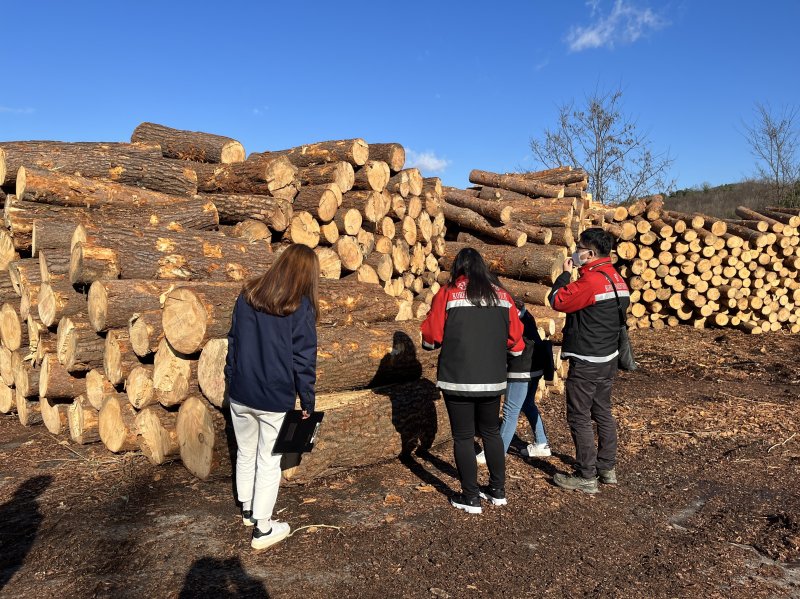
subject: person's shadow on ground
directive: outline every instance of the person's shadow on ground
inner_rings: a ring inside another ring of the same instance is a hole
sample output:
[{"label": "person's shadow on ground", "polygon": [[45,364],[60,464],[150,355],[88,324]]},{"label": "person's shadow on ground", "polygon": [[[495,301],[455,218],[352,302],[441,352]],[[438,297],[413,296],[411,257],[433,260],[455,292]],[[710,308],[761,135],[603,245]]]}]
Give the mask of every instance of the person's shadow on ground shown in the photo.
[{"label": "person's shadow on ground", "polygon": [[53,480],[50,475],[32,477],[20,485],[11,499],[0,507],[0,590],[2,590],[24,563],[26,557],[34,543],[43,518],[37,498],[49,487]]},{"label": "person's shadow on ground", "polygon": [[187,574],[180,594],[178,599],[194,599],[198,597],[212,597],[216,599],[252,598],[257,599],[269,599],[269,595],[262,582],[249,576],[243,568],[239,556],[223,560],[210,557],[204,557],[196,560]]}]

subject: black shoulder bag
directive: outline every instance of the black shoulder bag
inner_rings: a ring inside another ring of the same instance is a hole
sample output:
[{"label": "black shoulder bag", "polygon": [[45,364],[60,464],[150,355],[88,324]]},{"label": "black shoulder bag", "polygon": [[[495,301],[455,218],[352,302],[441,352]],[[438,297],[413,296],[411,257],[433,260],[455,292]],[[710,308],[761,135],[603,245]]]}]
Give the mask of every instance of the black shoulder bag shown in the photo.
[{"label": "black shoulder bag", "polygon": [[635,371],[638,367],[633,353],[628,334],[628,329],[626,319],[621,306],[615,283],[606,273],[598,271],[601,274],[608,280],[614,292],[617,305],[620,328],[618,342],[618,366],[621,370],[628,371]]}]

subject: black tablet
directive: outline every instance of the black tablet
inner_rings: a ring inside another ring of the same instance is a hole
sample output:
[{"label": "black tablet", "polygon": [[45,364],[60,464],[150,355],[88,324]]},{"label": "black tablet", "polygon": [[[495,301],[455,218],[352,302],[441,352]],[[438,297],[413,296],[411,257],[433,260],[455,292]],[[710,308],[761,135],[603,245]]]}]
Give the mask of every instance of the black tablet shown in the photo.
[{"label": "black tablet", "polygon": [[306,419],[302,419],[302,410],[292,410],[287,413],[284,419],[273,449],[273,454],[297,453],[310,452],[313,448],[320,426],[324,416],[324,412],[315,411]]}]

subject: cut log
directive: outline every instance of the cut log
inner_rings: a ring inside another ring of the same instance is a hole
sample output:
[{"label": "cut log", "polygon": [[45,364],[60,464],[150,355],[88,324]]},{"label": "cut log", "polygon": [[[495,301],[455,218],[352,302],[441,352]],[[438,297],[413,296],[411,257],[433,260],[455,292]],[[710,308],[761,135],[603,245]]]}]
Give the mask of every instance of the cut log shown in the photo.
[{"label": "cut log", "polygon": [[190,354],[200,351],[208,339],[224,337],[230,328],[231,316],[236,299],[241,292],[241,285],[221,283],[199,285],[189,288],[178,288],[166,294],[163,301],[162,326],[167,340],[179,353]]},{"label": "cut log", "polygon": [[[410,193],[410,187],[408,173],[400,171],[393,175],[389,180],[386,186],[386,190],[402,199],[406,198]],[[402,203],[404,209],[404,202],[403,204]]]},{"label": "cut log", "polygon": [[38,141],[0,143],[0,147],[6,151],[6,186],[15,183],[19,168],[24,166],[55,171],[67,175],[79,175],[92,179],[106,179],[125,185],[139,187],[174,195],[191,196],[197,192],[197,177],[192,168],[178,162],[172,163],[163,160],[160,149],[153,146],[117,143],[73,143]]},{"label": "cut log", "polygon": [[93,443],[100,441],[99,428],[99,412],[88,400],[86,396],[82,395],[75,398],[68,410],[68,421],[70,436],[73,442],[81,445]]},{"label": "cut log", "polygon": [[[325,411],[326,423],[321,429],[312,453],[304,454],[299,465],[290,472],[283,472],[292,482],[307,482],[319,476],[328,476],[347,469],[368,465],[395,458],[399,455],[409,455],[414,451],[426,451],[432,447],[449,440],[451,436],[446,410],[438,390],[430,380],[422,379],[414,382],[369,390],[317,396],[317,409]],[[346,429],[350,438],[346,441],[342,433]]]},{"label": "cut log", "polygon": [[[559,246],[545,245],[531,245],[516,249],[505,246],[476,245],[475,249],[479,251],[491,270],[497,274],[505,277],[538,282],[549,285],[553,283],[557,277],[563,270],[563,263],[567,256],[567,250]],[[447,248],[446,254],[440,260],[440,265],[443,270],[449,270],[455,257],[460,250],[469,246],[453,242],[446,242]]]},{"label": "cut log", "polygon": [[226,391],[226,383],[224,371],[227,355],[228,342],[226,338],[221,339],[211,339],[205,344],[199,358],[197,370],[198,381],[201,391],[211,404],[217,407],[223,407]]},{"label": "cut log", "polygon": [[24,426],[32,426],[42,424],[43,421],[39,401],[34,401],[27,398],[23,397],[16,393],[15,396],[15,401],[17,413],[20,423]]},{"label": "cut log", "polygon": [[76,315],[72,317],[63,317],[59,322],[57,332],[57,358],[70,374],[83,373],[103,365],[105,345],[105,340],[94,331],[86,317],[82,315]]},{"label": "cut log", "polygon": [[206,480],[213,471],[221,465],[227,454],[225,418],[200,397],[192,396],[183,403],[178,412],[176,425],[180,456],[183,464],[191,473],[202,480]]},{"label": "cut log", "polygon": [[363,262],[363,254],[356,238],[346,235],[339,238],[333,247],[340,259],[342,268],[352,272],[358,270]]},{"label": "cut log", "polygon": [[12,351],[16,351],[28,343],[27,323],[23,323],[17,310],[10,303],[5,303],[0,310],[0,336],[5,347]]},{"label": "cut log", "polygon": [[65,432],[69,431],[68,416],[68,410],[71,403],[60,403],[52,401],[47,398],[41,398],[39,403],[43,422],[48,431],[53,435],[60,435]]},{"label": "cut log", "polygon": [[318,247],[314,249],[320,264],[320,276],[324,279],[329,279],[338,280],[341,276],[341,262],[336,252],[329,248],[322,247]]},{"label": "cut log", "polygon": [[13,386],[14,384],[13,356],[18,354],[18,352],[13,352],[4,346],[0,346],[0,382],[8,386]]},{"label": "cut log", "polygon": [[558,187],[540,183],[534,180],[528,180],[523,177],[516,175],[504,175],[478,170],[477,169],[470,172],[469,180],[473,183],[506,189],[534,197],[549,197],[560,198],[564,197],[564,192],[563,187]]},{"label": "cut log", "polygon": [[86,393],[86,380],[81,378],[77,378],[70,374],[66,369],[58,360],[56,354],[46,354],[43,359],[39,376],[39,398],[45,397],[53,400],[62,399],[73,399],[78,396]]},{"label": "cut log", "polygon": [[316,217],[322,222],[328,222],[333,219],[342,200],[342,192],[336,184],[332,184],[303,187],[293,201],[292,206],[294,210],[303,211],[307,211]]},{"label": "cut log", "polygon": [[169,158],[214,163],[233,163],[243,161],[246,156],[244,148],[241,143],[231,138],[202,132],[185,131],[171,128],[153,123],[145,122],[137,126],[131,136],[131,142],[160,146],[162,155]]},{"label": "cut log", "polygon": [[340,234],[337,224],[333,221],[320,226],[320,244],[332,245],[338,241]]},{"label": "cut log", "polygon": [[[228,164],[206,164],[198,162],[186,162],[197,174],[197,188],[199,192],[206,193],[273,195],[282,189],[286,188],[293,182],[298,169],[284,157],[280,156],[251,158],[243,162]],[[296,190],[292,190],[291,197],[295,196]]]},{"label": "cut log", "polygon": [[391,279],[394,270],[391,256],[377,252],[373,252],[364,260],[364,264],[372,267],[376,273],[381,282],[386,282]]},{"label": "cut log", "polygon": [[119,393],[105,376],[101,370],[93,369],[87,373],[85,380],[86,384],[86,396],[91,405],[97,410],[101,409],[106,400],[110,397],[117,397]]},{"label": "cut log", "polygon": [[51,282],[54,278],[59,279],[68,278],[70,257],[70,252],[65,245],[63,249],[53,250],[41,250],[38,255],[40,270],[40,276],[42,284]]},{"label": "cut log", "polygon": [[221,226],[220,231],[231,237],[237,238],[250,243],[257,243],[259,242],[270,243],[272,239],[272,234],[267,224],[261,221],[249,219],[236,224],[228,230],[226,226]]},{"label": "cut log", "polygon": [[391,195],[387,193],[372,191],[351,191],[343,194],[342,209],[354,209],[360,212],[364,220],[374,223],[388,214],[391,207]]},{"label": "cut log", "polygon": [[125,390],[128,399],[133,407],[137,409],[141,409],[158,403],[154,391],[152,378],[153,366],[140,364],[132,369],[125,382]]},{"label": "cut log", "polygon": [[113,385],[120,385],[126,380],[134,368],[138,367],[140,363],[137,356],[133,350],[130,342],[128,328],[125,328],[109,330],[106,336],[103,363],[103,368],[105,375]]},{"label": "cut log", "polygon": [[39,318],[46,327],[50,327],[58,323],[61,318],[87,312],[87,300],[85,294],[76,290],[68,280],[58,280],[42,284],[39,289],[37,307]]},{"label": "cut log", "polygon": [[28,398],[38,398],[39,394],[39,382],[40,368],[34,366],[33,361],[28,359],[23,359],[19,352],[15,352],[12,357],[12,365],[14,384],[15,389],[20,396]]},{"label": "cut log", "polygon": [[136,425],[138,432],[139,447],[151,463],[158,465],[163,464],[168,458],[179,455],[179,446],[177,432],[177,414],[163,409],[159,406],[151,406],[144,409],[136,415]]},{"label": "cut log", "polygon": [[358,282],[372,284],[380,286],[381,282],[376,272],[370,265],[363,264],[354,274]]},{"label": "cut log", "polygon": [[528,304],[543,306],[549,306],[548,297],[551,290],[549,286],[536,283],[515,280],[503,277],[499,277],[501,285],[516,299]]},{"label": "cut log", "polygon": [[159,344],[164,337],[162,323],[162,313],[160,309],[135,313],[131,316],[129,324],[129,337],[133,350],[140,358],[144,358],[156,352]]},{"label": "cut log", "polygon": [[505,224],[510,222],[512,217],[512,208],[499,202],[478,199],[463,191],[451,188],[448,188],[444,194],[445,201],[449,204],[470,210],[486,218]]},{"label": "cut log", "polygon": [[199,388],[197,384],[197,360],[178,352],[164,339],[159,346],[154,358],[153,383],[156,397],[160,403],[166,407],[171,407],[182,403],[189,395],[199,393]]},{"label": "cut log", "polygon": [[[364,165],[371,154],[372,148],[363,139],[357,138],[355,139],[328,141],[304,145],[289,149],[265,153],[266,156],[279,155],[284,155],[294,164],[298,166],[305,166],[343,161],[355,166]],[[255,155],[251,154],[251,158]]]},{"label": "cut log", "polygon": [[0,383],[0,413],[5,414],[10,414],[16,411],[16,407],[15,394],[14,389],[4,383]]},{"label": "cut log", "polygon": [[375,191],[380,192],[384,190],[389,182],[390,174],[389,166],[385,162],[376,160],[369,160],[354,172],[354,181],[352,189],[359,190]]},{"label": "cut log", "polygon": [[496,240],[512,246],[521,247],[526,243],[527,238],[526,234],[507,226],[495,227],[484,218],[478,214],[466,208],[460,208],[447,203],[443,206],[446,219],[455,223],[462,227],[489,237]]},{"label": "cut log", "polygon": [[82,226],[78,226],[73,237],[73,245],[70,268],[70,280],[74,283],[90,284],[96,280],[111,279],[119,277],[133,279],[164,279],[193,280],[202,279],[239,281],[264,272],[273,262],[274,256],[267,245],[245,243],[216,234],[196,231],[183,233],[161,233],[139,230],[114,230],[104,229],[88,234]]},{"label": "cut log", "polygon": [[388,165],[392,172],[397,172],[402,170],[405,163],[405,151],[402,145],[395,143],[378,143],[376,144],[369,144],[369,158],[373,160],[383,161]]},{"label": "cut log", "polygon": [[176,287],[175,283],[167,281],[133,280],[119,280],[97,281],[91,285],[88,295],[88,318],[95,331],[102,332],[112,328],[119,328],[129,325],[132,314],[151,311],[160,310],[167,293]]},{"label": "cut log", "polygon": [[357,208],[343,208],[338,210],[334,218],[334,222],[336,223],[339,233],[343,235],[347,235],[356,236],[361,227],[363,221],[361,213]]},{"label": "cut log", "polygon": [[265,222],[272,230],[279,232],[284,231],[288,226],[293,214],[292,202],[264,195],[232,194],[220,193],[218,194],[202,194],[198,197],[206,201],[212,201],[216,207],[219,217],[219,222],[223,224],[235,224],[248,219]]},{"label": "cut log", "polygon": [[99,412],[99,436],[106,448],[115,453],[139,449],[138,440],[138,427],[136,421],[136,410],[128,403],[123,394],[119,396],[108,398]]},{"label": "cut log", "polygon": [[353,187],[355,176],[352,165],[347,162],[332,162],[314,166],[310,166],[298,169],[296,176],[297,180],[304,186],[310,186],[334,183],[338,186],[343,193],[350,191]]},{"label": "cut log", "polygon": [[[555,227],[551,228],[528,224],[520,221],[512,221],[510,226],[526,234],[528,243],[534,243],[544,245],[552,243],[555,245],[562,245],[569,248],[574,242],[572,239],[572,233],[570,229],[563,227]],[[559,236],[555,237],[555,232],[559,232]]]},{"label": "cut log", "polygon": [[313,249],[319,244],[320,236],[320,229],[319,224],[310,212],[301,211],[295,213],[290,223],[289,227],[284,234],[284,240],[305,245]]}]

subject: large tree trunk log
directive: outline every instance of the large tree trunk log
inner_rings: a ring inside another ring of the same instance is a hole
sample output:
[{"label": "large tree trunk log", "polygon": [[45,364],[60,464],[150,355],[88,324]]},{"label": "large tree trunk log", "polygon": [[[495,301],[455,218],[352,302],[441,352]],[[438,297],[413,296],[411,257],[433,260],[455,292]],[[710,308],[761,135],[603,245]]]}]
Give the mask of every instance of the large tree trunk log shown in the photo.
[{"label": "large tree trunk log", "polygon": [[548,169],[543,171],[523,173],[519,175],[525,178],[538,181],[552,185],[567,185],[581,183],[586,183],[588,186],[588,174],[582,169],[572,169],[572,167],[558,167],[554,169]]},{"label": "large tree trunk log", "polygon": [[108,398],[120,395],[101,370],[93,369],[87,373],[85,380],[86,386],[86,396],[90,403],[96,410],[100,410]]},{"label": "large tree trunk log", "polygon": [[68,175],[79,175],[92,179],[106,179],[125,185],[133,186],[181,196],[191,196],[197,192],[197,176],[190,166],[176,162],[172,163],[163,159],[159,148],[131,144],[111,143],[71,143],[40,141],[24,142],[2,142],[0,147],[6,151],[6,186],[15,183],[19,168],[24,166],[55,171]]},{"label": "large tree trunk log", "polygon": [[38,255],[39,259],[40,275],[42,284],[49,283],[55,280],[59,280],[68,279],[69,270],[69,266],[71,255],[66,245],[63,249],[53,250],[41,250]]},{"label": "large tree trunk log", "polygon": [[131,136],[131,142],[160,146],[163,157],[212,163],[229,163],[242,162],[246,156],[244,148],[241,143],[231,138],[207,133],[180,130],[153,123],[145,122],[137,126]]},{"label": "large tree trunk log", "polygon": [[[490,269],[497,274],[505,277],[537,282],[549,285],[553,283],[562,270],[563,262],[567,256],[567,251],[564,247],[548,245],[544,246],[536,245],[530,245],[516,249],[505,246],[476,245],[472,246],[480,252]],[[447,242],[447,253],[440,260],[440,264],[443,270],[449,270],[455,257],[460,250],[470,246],[453,242]]]},{"label": "large tree trunk log", "polygon": [[341,207],[343,210],[352,209],[358,210],[361,214],[364,220],[375,223],[388,214],[391,207],[391,196],[388,192],[364,191],[351,191],[343,194],[343,199]]},{"label": "large tree trunk log", "polygon": [[104,360],[105,340],[95,332],[84,315],[77,315],[73,317],[63,317],[59,322],[57,332],[57,354],[59,361],[71,374],[87,372],[92,369],[102,366]]},{"label": "large tree trunk log", "polygon": [[[212,193],[271,195],[287,187],[293,182],[298,170],[285,158],[280,156],[249,159],[243,162],[230,164],[206,164],[197,162],[187,163],[197,173],[197,188],[199,192]],[[295,190],[290,195],[294,197]]]},{"label": "large tree trunk log", "polygon": [[129,337],[133,350],[140,358],[144,358],[156,352],[161,341],[164,337],[162,322],[162,312],[159,308],[158,310],[147,311],[133,314],[130,319],[129,330]]},{"label": "large tree trunk log", "polygon": [[389,167],[394,173],[402,170],[405,163],[405,151],[402,145],[395,143],[378,143],[369,145],[369,159],[382,161],[388,164]]},{"label": "large tree trunk log", "polygon": [[86,396],[82,395],[75,398],[68,411],[68,421],[71,439],[74,442],[81,445],[93,443],[100,441],[99,428],[99,412],[89,401]]},{"label": "large tree trunk log", "polygon": [[151,206],[166,206],[180,201],[178,197],[159,192],[103,180],[99,180],[52,171],[24,167],[20,167],[16,181],[16,193],[18,200],[71,207],[92,209],[110,205],[121,205],[129,208]]},{"label": "large tree trunk log", "polygon": [[39,403],[44,425],[51,434],[56,435],[60,435],[69,430],[68,417],[68,411],[71,402],[65,403],[52,401],[47,398],[41,398]]},{"label": "large tree trunk log", "polygon": [[306,482],[316,477],[330,475],[347,469],[365,466],[409,454],[413,451],[424,451],[451,438],[447,414],[439,391],[430,380],[422,379],[409,383],[373,389],[317,396],[316,409],[325,411],[326,416],[316,441],[314,451],[303,455],[299,465],[283,475],[293,482]]},{"label": "large tree trunk log", "polygon": [[542,245],[547,245],[551,243],[558,245],[566,245],[562,243],[557,243],[560,239],[553,241],[554,232],[551,228],[535,225],[528,224],[521,221],[513,221],[508,225],[526,234],[528,243],[534,243]]},{"label": "large tree trunk log", "polygon": [[153,366],[140,364],[132,369],[125,382],[125,391],[132,406],[137,409],[141,409],[158,403],[155,395],[152,378]]},{"label": "large tree trunk log", "polygon": [[516,280],[503,277],[499,277],[502,286],[515,298],[529,304],[545,306],[549,305],[548,296],[551,290],[551,287],[537,283]]},{"label": "large tree trunk log", "polygon": [[352,189],[359,190],[375,191],[380,192],[384,191],[389,181],[390,175],[389,166],[384,162],[376,160],[368,160],[365,164],[354,172],[354,181]]},{"label": "large tree trunk log", "polygon": [[308,166],[297,170],[296,179],[304,186],[309,186],[335,183],[343,193],[350,191],[353,187],[355,176],[352,165],[347,162],[333,162],[314,166]]},{"label": "large tree trunk log", "polygon": [[263,242],[269,244],[272,240],[272,233],[266,223],[260,221],[247,219],[234,225],[220,225],[219,230],[227,236],[251,243]]},{"label": "large tree trunk log", "polygon": [[355,208],[349,208],[343,207],[338,210],[334,217],[334,221],[340,234],[355,236],[361,228],[363,222],[363,218],[360,211]]},{"label": "large tree trunk log", "polygon": [[248,219],[262,221],[275,231],[281,232],[287,228],[293,214],[292,204],[288,201],[264,195],[228,194],[221,193],[219,194],[201,194],[199,197],[207,201],[213,201],[219,215],[219,222],[223,224],[235,224]]},{"label": "large tree trunk log", "polygon": [[39,394],[39,377],[41,372],[39,367],[35,367],[32,360],[23,359],[18,352],[14,354],[16,358],[12,358],[12,366],[14,378],[14,386],[18,394],[23,397],[30,398],[38,398]]},{"label": "large tree trunk log", "polygon": [[177,413],[169,412],[158,406],[152,406],[144,409],[136,415],[136,423],[139,435],[139,445],[143,454],[155,465],[163,464],[170,457],[178,455],[180,450],[177,433]]},{"label": "large tree trunk log", "polygon": [[486,218],[505,224],[510,222],[512,214],[512,208],[502,203],[478,199],[467,193],[457,189],[451,188],[447,188],[444,193],[444,197],[447,203],[459,207],[468,209]]},{"label": "large tree trunk log", "polygon": [[166,293],[175,288],[178,284],[168,281],[157,281],[133,279],[95,281],[90,287],[88,295],[88,318],[95,331],[101,332],[114,328],[121,328],[129,325],[133,314],[160,310]]},{"label": "large tree trunk log", "polygon": [[42,250],[54,251],[69,250],[71,245],[71,240],[79,220],[46,219],[40,219],[36,218],[33,224],[31,243],[31,253],[35,258]]},{"label": "large tree trunk log", "polygon": [[16,351],[28,343],[27,323],[22,321],[17,310],[10,303],[5,303],[0,310],[0,336],[5,347],[12,351]]},{"label": "large tree trunk log", "polygon": [[342,193],[337,184],[332,184],[303,187],[294,199],[292,205],[295,210],[310,212],[322,222],[328,222],[333,219],[342,200]]},{"label": "large tree trunk log", "polygon": [[124,394],[116,397],[110,397],[104,404],[99,413],[99,434],[100,438],[108,450],[116,453],[138,449],[138,427],[136,421],[136,412],[124,396]]},{"label": "large tree trunk log", "polygon": [[295,213],[286,232],[284,234],[283,241],[305,245],[310,248],[315,248],[319,244],[320,236],[320,228],[319,224],[312,214],[303,211]]},{"label": "large tree trunk log", "polygon": [[104,372],[106,376],[113,385],[120,385],[126,380],[133,369],[137,367],[140,363],[137,356],[133,350],[130,343],[128,329],[127,328],[109,330],[105,339],[103,365]]},{"label": "large tree trunk log", "polygon": [[420,335],[418,321],[375,323],[367,325],[355,324],[348,327],[346,336],[339,327],[321,328],[318,332],[317,372],[317,393],[372,387],[417,379],[425,373],[431,374],[435,367],[435,357],[429,352],[419,353],[418,346]]},{"label": "large tree trunk log", "polygon": [[87,308],[86,296],[74,288],[70,281],[61,279],[42,284],[39,289],[37,307],[39,318],[46,327],[50,327],[56,324],[64,317],[72,316],[86,312]]},{"label": "large tree trunk log", "polygon": [[73,399],[78,396],[86,393],[86,379],[77,378],[70,374],[62,364],[60,364],[55,354],[46,354],[43,359],[39,379],[39,397],[53,399]]},{"label": "large tree trunk log", "polygon": [[199,386],[203,394],[211,404],[217,407],[222,407],[225,399],[226,382],[224,372],[224,367],[226,362],[228,342],[226,338],[221,339],[211,339],[204,346],[199,359],[197,369]]},{"label": "large tree trunk log", "polygon": [[505,226],[495,227],[484,218],[471,210],[458,207],[447,203],[443,206],[446,219],[456,223],[460,226],[487,236],[507,244],[518,247],[523,246],[527,240],[527,235],[510,227]]},{"label": "large tree trunk log", "polygon": [[363,255],[357,239],[354,237],[344,235],[340,237],[334,245],[333,249],[340,258],[342,268],[351,272],[358,270],[363,262]]},{"label": "large tree trunk log", "polygon": [[15,395],[15,402],[17,411],[17,415],[21,424],[24,426],[32,426],[40,424],[43,422],[39,401],[34,401],[24,397],[17,393]]},{"label": "large tree trunk log", "polygon": [[[358,138],[354,139],[327,141],[304,145],[284,150],[264,153],[265,156],[281,155],[285,156],[294,164],[302,167],[311,165],[343,161],[354,166],[359,166],[365,164],[370,156],[371,148],[363,139]],[[251,154],[249,158],[252,158],[261,154]]]},{"label": "large tree trunk log", "polygon": [[215,469],[222,469],[222,463],[226,464],[230,456],[227,445],[227,434],[233,435],[233,431],[226,431],[226,418],[199,396],[191,396],[179,408],[176,426],[181,459],[185,467],[193,474],[202,480],[206,480]]},{"label": "large tree trunk log", "polygon": [[475,169],[470,172],[469,180],[473,183],[501,188],[531,196],[532,197],[549,197],[560,198],[564,196],[564,192],[563,187],[558,187],[545,184],[516,175],[502,175]]},{"label": "large tree trunk log", "polygon": [[191,394],[196,394],[200,392],[197,381],[197,360],[178,352],[164,339],[159,346],[154,358],[153,383],[156,397],[163,406],[168,407],[179,405]]},{"label": "large tree trunk log", "polygon": [[137,230],[114,230],[102,229],[88,236],[84,228],[79,225],[74,236],[70,268],[70,280],[74,283],[90,284],[94,281],[111,278],[196,280],[200,279],[240,281],[265,272],[275,259],[268,245],[250,244],[216,234],[201,232],[172,233]]}]

